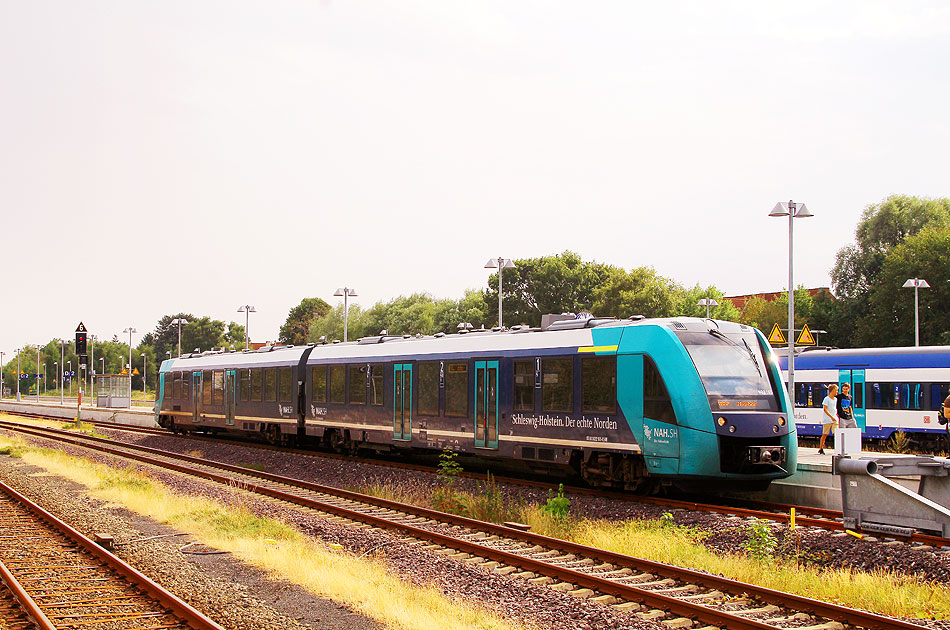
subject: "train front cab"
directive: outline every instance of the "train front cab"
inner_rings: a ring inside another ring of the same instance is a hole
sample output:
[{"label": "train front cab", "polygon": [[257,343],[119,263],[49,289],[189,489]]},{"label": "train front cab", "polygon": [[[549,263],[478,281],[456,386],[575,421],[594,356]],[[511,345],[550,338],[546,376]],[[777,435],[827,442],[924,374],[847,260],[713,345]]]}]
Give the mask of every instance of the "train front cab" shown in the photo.
[{"label": "train front cab", "polygon": [[[783,389],[776,364],[761,333],[747,327],[747,335],[759,348],[757,371],[769,385],[769,393],[759,399],[774,401],[752,409],[739,405],[754,400],[740,396],[709,396],[692,359],[683,342],[682,335],[663,325],[624,327],[618,346],[618,401],[634,436],[639,442],[647,471],[651,476],[674,478],[679,485],[703,484],[712,481],[732,480],[732,487],[757,488],[793,473],[797,464],[796,436],[793,422],[788,421],[788,401]],[[594,329],[595,343],[610,343],[603,335],[617,334],[612,331]],[[733,353],[746,348],[718,339]],[[693,333],[708,335],[708,329]],[[712,409],[711,399],[716,401],[716,410]],[[723,365],[736,365],[734,360]]]}]

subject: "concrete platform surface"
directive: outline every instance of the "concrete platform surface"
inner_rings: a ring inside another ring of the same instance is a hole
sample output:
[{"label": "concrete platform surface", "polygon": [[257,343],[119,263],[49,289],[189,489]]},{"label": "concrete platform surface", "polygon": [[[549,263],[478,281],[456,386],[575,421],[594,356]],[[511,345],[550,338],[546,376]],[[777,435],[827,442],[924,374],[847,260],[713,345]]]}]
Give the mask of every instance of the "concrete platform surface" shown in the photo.
[{"label": "concrete platform surface", "polygon": [[[154,413],[151,406],[120,409],[104,408],[83,405],[80,411],[81,419],[151,427],[157,427],[154,418]],[[23,400],[17,401],[5,398],[0,403],[0,411],[31,413],[43,413],[70,421],[76,418],[77,408],[75,402],[61,405],[57,402],[53,402],[41,400],[40,402]]]}]

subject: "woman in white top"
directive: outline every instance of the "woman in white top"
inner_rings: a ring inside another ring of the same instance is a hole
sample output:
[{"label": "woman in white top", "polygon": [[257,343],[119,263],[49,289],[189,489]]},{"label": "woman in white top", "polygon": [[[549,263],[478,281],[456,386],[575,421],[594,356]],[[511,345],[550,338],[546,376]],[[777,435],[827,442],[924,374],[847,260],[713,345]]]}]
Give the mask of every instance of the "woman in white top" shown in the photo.
[{"label": "woman in white top", "polygon": [[828,389],[828,394],[824,399],[822,404],[823,410],[823,427],[819,445],[819,454],[824,454],[824,446],[828,435],[833,432],[833,427],[837,425],[837,398],[838,388],[837,384],[831,384]]}]

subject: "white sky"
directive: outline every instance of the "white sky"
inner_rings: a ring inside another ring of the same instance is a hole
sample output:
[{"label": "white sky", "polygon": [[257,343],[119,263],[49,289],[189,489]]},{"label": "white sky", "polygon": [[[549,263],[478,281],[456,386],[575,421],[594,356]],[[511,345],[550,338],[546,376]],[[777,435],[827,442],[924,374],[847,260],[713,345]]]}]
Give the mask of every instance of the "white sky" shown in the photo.
[{"label": "white sky", "polygon": [[334,304],[333,291],[344,284],[358,289],[362,306],[420,290],[452,299],[486,283],[488,257],[535,257],[572,249],[586,258],[629,268],[647,265],[685,286],[716,284],[728,294],[781,290],[787,286],[787,221],[766,216],[778,200],[804,201],[816,217],[795,222],[795,284],[826,286],[836,250],[850,242],[862,208],[893,193],[948,196],[950,9],[944,2],[713,2],[393,1],[171,2],[0,0],[0,350],[67,337],[81,321],[106,340],[132,324],[143,334],[163,315],[180,311],[243,322],[238,305],[252,303],[251,339],[274,339],[290,308],[313,295]]}]

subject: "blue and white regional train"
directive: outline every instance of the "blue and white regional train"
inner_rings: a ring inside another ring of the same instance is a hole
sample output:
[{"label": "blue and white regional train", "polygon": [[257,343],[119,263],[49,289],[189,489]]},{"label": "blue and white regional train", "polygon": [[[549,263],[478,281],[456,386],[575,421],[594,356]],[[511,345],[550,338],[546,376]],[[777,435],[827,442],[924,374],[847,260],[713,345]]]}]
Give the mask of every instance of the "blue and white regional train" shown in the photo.
[{"label": "blue and white regional train", "polygon": [[156,412],[158,424],[176,431],[257,434],[275,443],[316,443],[348,452],[364,449],[389,452],[448,448],[511,467],[547,472],[568,466],[592,484],[642,490],[665,484],[686,485],[728,481],[732,487],[761,487],[796,470],[797,440],[776,358],[760,332],[743,324],[691,318],[637,319],[592,318],[557,321],[545,329],[519,327],[420,337],[378,336],[347,343],[265,348],[248,352],[205,352],[163,362]]},{"label": "blue and white regional train", "polygon": [[[855,420],[866,438],[885,440],[898,430],[907,433],[921,446],[930,450],[941,447],[947,429],[938,422],[943,401],[950,392],[950,346],[932,346],[928,347],[908,347],[806,350],[795,357],[795,421],[799,435],[814,436],[821,434],[822,411],[821,406],[829,384],[851,384]],[[787,383],[787,357],[780,358],[784,379]]]}]

